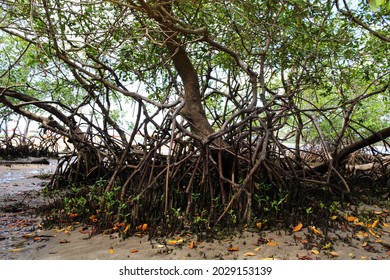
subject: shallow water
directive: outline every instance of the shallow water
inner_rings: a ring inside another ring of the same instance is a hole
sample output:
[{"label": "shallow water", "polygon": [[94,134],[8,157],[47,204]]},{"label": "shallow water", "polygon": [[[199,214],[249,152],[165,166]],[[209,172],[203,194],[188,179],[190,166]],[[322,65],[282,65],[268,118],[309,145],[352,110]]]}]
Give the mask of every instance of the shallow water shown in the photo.
[{"label": "shallow water", "polygon": [[[39,222],[32,209],[36,206],[36,202],[32,202],[37,195],[38,197],[38,191],[42,189],[46,181],[36,177],[38,175],[49,174],[55,171],[57,164],[57,160],[51,160],[49,165],[31,164],[24,164],[0,165],[0,259],[19,259],[31,249],[31,245],[36,241],[29,235],[37,229]],[[27,207],[22,205],[27,203]]]},{"label": "shallow water", "polygon": [[51,159],[49,165],[33,164],[14,164],[10,166],[8,165],[0,165],[0,197],[14,194],[32,190],[38,190],[42,188],[41,186],[42,180],[36,177],[38,175],[49,174],[54,172],[56,168],[57,164],[57,160]]}]

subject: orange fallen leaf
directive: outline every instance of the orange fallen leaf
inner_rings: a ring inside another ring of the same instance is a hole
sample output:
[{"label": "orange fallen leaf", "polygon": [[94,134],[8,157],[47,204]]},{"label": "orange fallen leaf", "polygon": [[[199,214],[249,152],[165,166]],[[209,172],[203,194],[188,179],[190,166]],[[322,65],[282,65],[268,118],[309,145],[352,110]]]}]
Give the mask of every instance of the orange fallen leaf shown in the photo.
[{"label": "orange fallen leaf", "polygon": [[239,248],[237,247],[229,247],[227,250],[231,252],[235,251],[239,251]]},{"label": "orange fallen leaf", "polygon": [[127,225],[125,229],[124,228],[123,233],[127,233],[129,229],[130,225]]},{"label": "orange fallen leaf", "polygon": [[272,240],[271,240],[267,243],[266,244],[266,245],[271,246],[277,246],[278,244],[278,243]]},{"label": "orange fallen leaf", "polygon": [[142,224],[138,226],[137,225],[136,229],[142,231],[146,231],[148,226],[147,224]]},{"label": "orange fallen leaf", "polygon": [[111,254],[114,254],[115,252],[116,251],[112,248],[111,248],[107,251]]},{"label": "orange fallen leaf", "polygon": [[387,255],[390,256],[390,251],[389,252],[388,250]]},{"label": "orange fallen leaf", "polygon": [[79,214],[69,214],[69,216],[68,214],[69,218],[74,218],[79,216]]},{"label": "orange fallen leaf", "polygon": [[33,239],[34,241],[38,241],[42,239],[39,237],[34,237]]},{"label": "orange fallen leaf", "polygon": [[138,251],[139,250],[134,249],[129,252],[133,253],[137,253]]},{"label": "orange fallen leaf", "polygon": [[300,222],[298,225],[293,228],[293,232],[296,232],[301,230],[303,226],[302,222],[301,224]]},{"label": "orange fallen leaf", "polygon": [[353,216],[348,216],[347,219],[348,222],[352,222],[356,220],[357,218]]},{"label": "orange fallen leaf", "polygon": [[189,248],[192,249],[195,247],[195,242],[193,241],[191,241],[189,245]]},{"label": "orange fallen leaf", "polygon": [[256,227],[259,229],[263,228],[262,227],[262,223],[261,222],[257,222],[259,223],[256,223]]},{"label": "orange fallen leaf", "polygon": [[251,252],[248,252],[243,255],[247,256],[256,256],[256,254]]},{"label": "orange fallen leaf", "polygon": [[313,232],[314,234],[322,236],[323,235],[322,232],[321,232],[318,230],[313,226],[309,226],[309,227]]}]

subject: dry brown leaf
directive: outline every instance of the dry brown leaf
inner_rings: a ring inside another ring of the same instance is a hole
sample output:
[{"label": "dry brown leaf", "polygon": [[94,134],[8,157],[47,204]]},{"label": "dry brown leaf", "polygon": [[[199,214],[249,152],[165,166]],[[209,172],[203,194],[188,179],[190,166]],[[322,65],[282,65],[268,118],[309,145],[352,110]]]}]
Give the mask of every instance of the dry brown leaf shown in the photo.
[{"label": "dry brown leaf", "polygon": [[256,254],[251,252],[248,252],[243,255],[247,256],[256,256]]},{"label": "dry brown leaf", "polygon": [[303,226],[302,222],[301,224],[300,222],[298,225],[293,228],[293,232],[297,232],[301,230]]},{"label": "dry brown leaf", "polygon": [[60,240],[60,244],[64,244],[69,243],[71,242],[65,239],[64,240]]}]

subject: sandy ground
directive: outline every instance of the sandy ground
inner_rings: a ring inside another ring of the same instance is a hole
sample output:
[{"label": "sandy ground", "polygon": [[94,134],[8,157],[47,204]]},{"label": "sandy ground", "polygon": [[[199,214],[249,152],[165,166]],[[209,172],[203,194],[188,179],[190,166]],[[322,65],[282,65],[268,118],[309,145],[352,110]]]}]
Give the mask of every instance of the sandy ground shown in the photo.
[{"label": "sandy ground", "polygon": [[41,218],[36,216],[33,208],[45,202],[39,191],[44,181],[32,176],[43,171],[38,170],[48,170],[46,166],[25,165],[21,166],[8,166],[0,165],[0,259],[7,260],[19,259],[28,260],[73,260],[77,259],[88,260],[101,259],[126,260],[130,259],[143,260],[242,260],[271,259],[294,260],[301,259],[326,260],[330,259],[349,260],[390,260],[390,221],[388,221],[389,210],[374,206],[360,206],[362,212],[372,211],[378,216],[378,221],[369,225],[342,213],[334,217],[335,227],[329,231],[325,239],[322,230],[303,225],[301,229],[298,227],[285,230],[259,230],[255,232],[244,232],[222,240],[213,240],[209,242],[198,242],[197,236],[189,234],[149,240],[147,232],[142,232],[124,240],[116,233],[90,237],[91,227],[76,224],[63,228],[56,228],[49,230],[45,230],[40,226]]}]

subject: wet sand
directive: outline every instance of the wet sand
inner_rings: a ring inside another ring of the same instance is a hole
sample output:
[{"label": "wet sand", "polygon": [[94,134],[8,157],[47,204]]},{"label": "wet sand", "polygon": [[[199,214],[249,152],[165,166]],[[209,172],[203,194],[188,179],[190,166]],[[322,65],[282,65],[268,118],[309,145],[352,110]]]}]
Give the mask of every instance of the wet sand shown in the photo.
[{"label": "wet sand", "polygon": [[258,230],[254,232],[245,231],[225,239],[208,242],[198,242],[197,236],[189,234],[149,240],[147,231],[124,240],[116,233],[90,237],[91,227],[77,224],[62,228],[56,228],[49,230],[45,230],[40,226],[41,218],[35,216],[34,207],[46,202],[39,192],[46,181],[31,176],[48,166],[27,165],[10,167],[0,165],[0,243],[0,259],[47,260],[131,260],[249,260],[268,259],[291,260],[303,259],[324,260],[332,259],[347,260],[370,260],[374,259],[385,260],[390,260],[390,227],[388,219],[389,210],[374,206],[359,206],[362,212],[369,211],[377,213],[378,221],[376,225],[359,224],[361,221],[347,221],[342,213],[335,218],[335,223],[342,225],[329,230],[326,240],[320,229],[311,228],[305,225],[294,233],[292,228],[285,230]]}]

